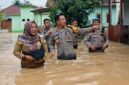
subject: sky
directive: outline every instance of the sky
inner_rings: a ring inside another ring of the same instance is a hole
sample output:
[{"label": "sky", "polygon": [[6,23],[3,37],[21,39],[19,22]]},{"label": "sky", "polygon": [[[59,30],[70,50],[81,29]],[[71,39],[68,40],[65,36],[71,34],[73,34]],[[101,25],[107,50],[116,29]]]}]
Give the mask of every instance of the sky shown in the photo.
[{"label": "sky", "polygon": [[[41,6],[44,7],[45,7],[46,1],[48,0],[21,0],[19,1],[23,3],[24,1],[28,1],[34,5],[41,7]],[[13,0],[0,0],[0,9],[6,8],[7,7],[11,5],[13,5],[11,4],[15,1]]]}]

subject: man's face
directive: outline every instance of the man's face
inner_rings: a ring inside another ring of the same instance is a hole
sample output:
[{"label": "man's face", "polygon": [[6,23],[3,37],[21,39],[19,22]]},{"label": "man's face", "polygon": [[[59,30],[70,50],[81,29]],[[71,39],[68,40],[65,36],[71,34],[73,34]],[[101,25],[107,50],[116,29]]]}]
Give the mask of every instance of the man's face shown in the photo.
[{"label": "man's face", "polygon": [[94,30],[95,29],[100,29],[100,22],[98,21],[94,21],[93,24],[93,26],[95,26]]},{"label": "man's face", "polygon": [[57,24],[63,27],[67,26],[66,25],[66,19],[64,15],[62,15],[61,17],[60,15],[58,22],[57,20]]},{"label": "man's face", "polygon": [[45,28],[50,28],[51,26],[51,24],[49,20],[46,20],[44,23]]},{"label": "man's face", "polygon": [[77,21],[73,21],[72,24],[74,26],[78,26],[78,22]]}]

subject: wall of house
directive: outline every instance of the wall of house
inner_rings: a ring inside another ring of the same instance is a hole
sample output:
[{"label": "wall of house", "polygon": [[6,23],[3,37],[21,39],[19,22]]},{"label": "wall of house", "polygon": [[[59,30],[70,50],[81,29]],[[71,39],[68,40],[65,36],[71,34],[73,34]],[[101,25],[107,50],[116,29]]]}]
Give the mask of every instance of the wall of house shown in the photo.
[{"label": "wall of house", "polygon": [[125,25],[129,25],[129,0],[124,0],[124,17],[123,24]]},{"label": "wall of house", "polygon": [[43,25],[43,21],[45,18],[49,18],[49,13],[45,13],[39,14],[34,15],[31,11],[35,9],[34,8],[26,7],[22,7],[21,10],[21,14],[18,16],[10,16],[12,20],[12,32],[23,32],[24,28],[24,24],[28,21],[32,21],[32,20],[36,21],[36,22],[38,25],[39,26]]},{"label": "wall of house", "polygon": [[25,29],[24,28],[24,24],[28,21],[30,21],[34,20],[34,15],[31,11],[35,9],[31,7],[21,7],[21,21],[20,19],[21,25],[21,30]]},{"label": "wall of house", "polygon": [[21,14],[19,15],[14,16],[10,16],[12,20],[12,32],[23,32],[24,28],[24,24],[28,21],[34,20],[34,15],[31,11],[35,9],[31,7],[21,7]]},{"label": "wall of house", "polygon": [[12,32],[18,32],[23,31],[21,27],[21,19],[20,15],[16,15],[18,16],[13,16],[11,17],[12,21]]},{"label": "wall of house", "polygon": [[34,19],[38,25],[38,26],[42,26],[43,24],[44,19],[47,18],[49,19],[49,13],[43,13],[41,14],[35,14]]},{"label": "wall of house", "polygon": [[[101,14],[100,15],[102,14],[102,26],[103,26],[107,27],[108,25],[107,21],[108,7],[104,6],[103,6],[101,10],[101,7],[96,8],[94,11],[95,12],[91,14],[90,13],[89,18],[91,24],[93,19],[97,18],[97,14]],[[112,9],[112,25],[116,25],[117,24],[116,11],[116,6],[113,6]]]},{"label": "wall of house", "polygon": [[[119,22],[120,12],[120,3],[116,3],[116,21]],[[120,0],[115,0],[118,2],[120,2]]]}]

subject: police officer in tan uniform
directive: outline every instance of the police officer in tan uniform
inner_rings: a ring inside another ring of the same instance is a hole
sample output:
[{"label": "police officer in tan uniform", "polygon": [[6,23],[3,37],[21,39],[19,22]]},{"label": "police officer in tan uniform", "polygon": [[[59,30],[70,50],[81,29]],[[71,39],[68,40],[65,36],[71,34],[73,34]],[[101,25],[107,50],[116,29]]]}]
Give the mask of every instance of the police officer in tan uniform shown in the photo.
[{"label": "police officer in tan uniform", "polygon": [[50,37],[52,29],[51,28],[51,23],[50,19],[44,19],[44,28],[43,26],[39,28],[42,30],[40,30],[40,34],[43,35],[43,36],[45,39],[47,43],[49,53],[50,51],[50,45],[49,47],[50,43]]},{"label": "police officer in tan uniform", "polygon": [[[55,19],[56,23],[56,27],[53,29],[50,39],[50,46],[51,56],[54,56],[55,54],[55,49],[56,51],[55,46],[56,44],[57,46],[57,59],[62,60],[71,60],[75,59],[74,60],[76,59],[76,55],[75,51],[73,47],[74,43],[73,45],[73,32],[70,27],[68,27],[66,23],[66,19],[64,15],[65,14],[58,14],[60,15],[56,15]],[[79,33],[83,33],[88,32],[92,30],[92,26],[91,28],[83,29],[84,30],[79,30]]]},{"label": "police officer in tan uniform", "polygon": [[93,26],[95,27],[91,33],[89,33],[86,37],[85,35],[84,41],[89,50],[89,52],[99,52],[97,51],[101,52],[105,52],[104,51],[108,46],[109,39],[108,38],[108,34],[106,32],[102,31],[101,32],[100,21],[99,19],[94,19],[93,22]]}]

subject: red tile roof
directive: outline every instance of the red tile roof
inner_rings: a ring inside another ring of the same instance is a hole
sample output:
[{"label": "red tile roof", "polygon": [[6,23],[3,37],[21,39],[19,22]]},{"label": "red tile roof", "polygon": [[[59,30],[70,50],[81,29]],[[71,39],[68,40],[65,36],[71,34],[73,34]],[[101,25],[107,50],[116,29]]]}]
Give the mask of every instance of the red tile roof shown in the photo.
[{"label": "red tile roof", "polygon": [[5,14],[9,16],[16,15],[20,15],[20,7],[12,5],[13,6],[10,6],[2,10]]}]

